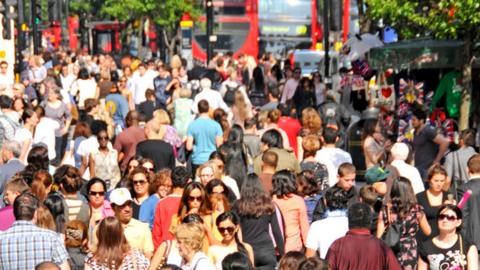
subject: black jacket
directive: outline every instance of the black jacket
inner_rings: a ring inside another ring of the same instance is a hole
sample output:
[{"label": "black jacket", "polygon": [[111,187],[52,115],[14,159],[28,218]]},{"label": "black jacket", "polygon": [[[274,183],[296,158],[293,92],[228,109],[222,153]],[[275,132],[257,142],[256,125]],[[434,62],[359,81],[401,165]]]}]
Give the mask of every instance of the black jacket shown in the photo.
[{"label": "black jacket", "polygon": [[464,193],[468,190],[473,191],[470,197],[462,209],[463,215],[463,227],[462,231],[465,237],[471,241],[480,249],[480,178],[474,178],[460,186],[457,190],[459,200],[463,197]]}]

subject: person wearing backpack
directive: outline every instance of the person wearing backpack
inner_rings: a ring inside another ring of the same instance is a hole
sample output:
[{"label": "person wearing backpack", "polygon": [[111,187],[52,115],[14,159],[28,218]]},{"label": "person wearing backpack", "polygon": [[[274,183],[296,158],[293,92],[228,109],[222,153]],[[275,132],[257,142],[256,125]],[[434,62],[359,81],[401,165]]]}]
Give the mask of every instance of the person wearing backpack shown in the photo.
[{"label": "person wearing backpack", "polygon": [[239,91],[241,92],[247,105],[247,106],[251,106],[251,102],[247,95],[245,91],[245,87],[238,81],[238,76],[236,70],[232,68],[227,69],[228,78],[222,84],[220,88],[220,93],[222,96],[225,103],[230,107],[234,104],[235,100],[235,94],[238,90]]}]

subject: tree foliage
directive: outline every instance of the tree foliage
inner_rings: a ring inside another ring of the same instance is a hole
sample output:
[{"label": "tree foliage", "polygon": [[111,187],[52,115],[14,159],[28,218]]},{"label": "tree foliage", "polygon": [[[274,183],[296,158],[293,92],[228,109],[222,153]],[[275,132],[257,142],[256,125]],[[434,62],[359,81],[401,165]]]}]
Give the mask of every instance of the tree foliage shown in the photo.
[{"label": "tree foliage", "polygon": [[399,34],[401,38],[410,38],[428,36],[440,39],[461,39],[473,41],[479,39],[480,17],[480,0],[372,0],[364,0],[367,5],[367,16],[374,20],[383,20],[384,24],[392,26]]},{"label": "tree foliage", "polygon": [[200,11],[194,0],[185,0],[181,1],[177,0],[124,0],[120,1],[116,0],[105,0],[102,10],[105,13],[121,21],[127,21],[145,18],[149,18],[164,28],[167,32],[174,33],[178,29],[180,20],[184,13],[188,13],[194,18],[200,15]]}]

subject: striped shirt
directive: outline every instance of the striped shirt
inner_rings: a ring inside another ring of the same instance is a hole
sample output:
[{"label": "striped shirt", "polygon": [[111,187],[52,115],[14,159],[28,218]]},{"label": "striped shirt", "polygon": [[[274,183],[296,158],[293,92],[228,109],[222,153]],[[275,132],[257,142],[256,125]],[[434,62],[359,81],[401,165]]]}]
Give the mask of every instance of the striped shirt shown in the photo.
[{"label": "striped shirt", "polygon": [[64,263],[68,258],[68,254],[59,236],[56,232],[40,228],[36,226],[30,221],[15,221],[11,228],[4,232],[0,233],[0,270],[11,270],[15,269],[22,270],[30,270],[34,269],[36,265],[42,262],[49,261],[59,264]]}]

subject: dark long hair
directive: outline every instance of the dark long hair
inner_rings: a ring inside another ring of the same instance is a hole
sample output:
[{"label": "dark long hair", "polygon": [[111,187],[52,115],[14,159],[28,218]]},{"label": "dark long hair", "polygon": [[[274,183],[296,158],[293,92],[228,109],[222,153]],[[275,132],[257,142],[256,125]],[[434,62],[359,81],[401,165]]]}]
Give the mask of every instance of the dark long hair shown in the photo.
[{"label": "dark long hair", "polygon": [[271,198],[266,192],[257,175],[253,173],[247,176],[246,180],[243,185],[241,191],[241,198],[236,202],[235,207],[237,209],[237,213],[241,216],[246,216],[258,218],[263,215],[268,215],[272,213],[275,209]]},{"label": "dark long hair", "polygon": [[253,71],[253,76],[254,90],[258,92],[264,92],[265,88],[265,86],[264,75],[262,69],[258,65]]},{"label": "dark long hair", "polygon": [[416,197],[411,184],[407,178],[403,177],[399,177],[394,180],[390,194],[390,199],[394,212],[398,214],[400,218],[404,218],[409,212],[417,203]]},{"label": "dark long hair", "polygon": [[188,200],[191,192],[195,189],[199,189],[201,192],[202,200],[199,212],[200,215],[205,215],[210,213],[210,209],[211,209],[207,192],[206,191],[204,185],[199,182],[191,182],[185,187],[182,195],[181,200],[177,214],[179,218],[183,218],[189,211]]},{"label": "dark long hair", "polygon": [[63,199],[60,194],[56,193],[54,193],[50,195],[45,199],[44,204],[48,209],[52,215],[55,222],[56,227],[56,231],[63,234],[66,221],[64,208]]},{"label": "dark long hair", "polygon": [[125,237],[123,228],[120,222],[114,217],[106,217],[99,223],[98,229],[96,233],[98,240],[98,244],[97,249],[94,253],[93,257],[89,259],[88,258],[89,262],[95,261],[95,263],[102,266],[105,266],[109,269],[117,269],[122,264],[124,256],[131,249]]},{"label": "dark long hair", "polygon": [[232,178],[236,181],[239,188],[242,187],[244,180],[246,177],[247,168],[247,164],[245,154],[242,147],[237,145],[227,144],[229,143],[221,145],[218,151],[223,157],[223,160],[225,160],[225,168],[224,170],[225,174]]},{"label": "dark long hair", "polygon": [[41,145],[33,146],[28,155],[27,160],[28,164],[22,172],[21,174],[27,184],[31,186],[33,179],[34,174],[39,170],[43,170],[48,171],[49,165],[48,150],[45,146]]},{"label": "dark long hair", "polygon": [[[218,227],[222,221],[223,222],[229,220],[237,227],[240,223],[240,219],[236,213],[228,211],[230,212],[225,212],[219,215],[216,220],[216,226]],[[248,253],[245,247],[241,241],[240,241],[238,236],[238,232],[236,232],[234,237],[238,248],[238,251],[244,254],[248,257]]]},{"label": "dark long hair", "polygon": [[368,136],[372,136],[375,132],[375,129],[378,123],[378,119],[368,119],[366,120],[365,121],[362,130],[362,136],[361,134],[362,141],[366,139]]}]

